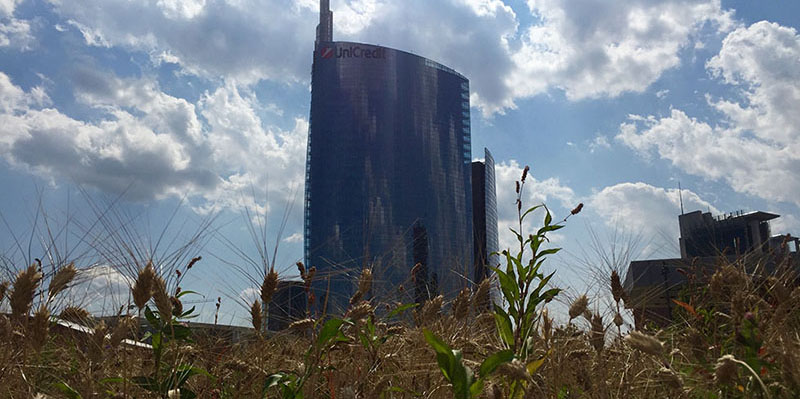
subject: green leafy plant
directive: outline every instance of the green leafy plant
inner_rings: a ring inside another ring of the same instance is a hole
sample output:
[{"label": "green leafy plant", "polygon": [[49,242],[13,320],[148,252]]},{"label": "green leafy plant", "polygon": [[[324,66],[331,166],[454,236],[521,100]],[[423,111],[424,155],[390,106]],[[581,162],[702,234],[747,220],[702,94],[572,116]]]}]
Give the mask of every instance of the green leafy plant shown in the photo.
[{"label": "green leafy plant", "polygon": [[[428,331],[424,332],[429,345],[436,350],[439,367],[445,377],[453,386],[453,390],[456,398],[467,398],[481,391],[484,378],[502,364],[516,359],[525,363],[525,373],[532,374],[543,364],[547,355],[528,361],[533,348],[533,333],[541,316],[540,306],[553,300],[560,291],[558,288],[548,288],[547,285],[555,272],[545,276],[540,270],[547,257],[560,251],[560,248],[544,248],[543,244],[550,242],[546,234],[563,228],[568,218],[582,210],[583,204],[579,204],[569,215],[559,222],[553,224],[553,218],[548,208],[543,204],[532,207],[523,212],[522,194],[529,167],[526,165],[520,180],[516,185],[516,202],[518,213],[518,229],[511,229],[520,244],[519,251],[513,256],[509,249],[495,254],[504,256],[506,266],[503,271],[498,267],[490,267],[496,273],[507,310],[500,304],[494,303],[493,307],[496,329],[505,349],[491,355],[483,362],[477,379],[474,378],[471,370],[463,365],[460,352],[451,350],[443,341]],[[545,214],[542,226],[536,232],[525,237],[523,231],[524,219],[539,209],[544,210]],[[518,398],[523,394],[526,381],[516,377],[509,377],[505,383],[509,398]]]},{"label": "green leafy plant", "polygon": [[302,374],[291,372],[280,372],[270,375],[265,382],[262,391],[262,396],[266,399],[270,390],[274,388],[279,391],[283,399],[303,399],[303,388],[311,376],[318,371],[318,369],[333,347],[338,342],[348,341],[342,330],[342,326],[353,323],[347,319],[331,318],[326,321],[319,331],[313,345],[307,350],[304,356],[304,362],[305,366]]},{"label": "green leafy plant", "polygon": [[462,354],[460,350],[454,350],[438,337],[427,329],[422,329],[426,340],[436,353],[438,365],[446,380],[451,383],[455,399],[467,399],[479,396],[483,390],[485,380],[499,365],[511,361],[515,354],[510,350],[502,350],[493,354],[485,359],[479,367],[478,375],[475,376],[473,370],[463,364]]},{"label": "green leafy plant", "polygon": [[[171,392],[179,392],[181,398],[193,398],[198,396],[185,385],[191,377],[200,375],[213,378],[207,371],[194,365],[181,363],[175,364],[163,361],[163,354],[168,345],[179,345],[192,343],[192,330],[180,321],[197,317],[194,307],[182,312],[174,308],[172,313],[168,315],[153,311],[148,304],[144,308],[145,317],[152,332],[146,333],[142,340],[150,339],[152,348],[153,370],[152,374],[133,377],[132,382],[145,390],[159,394],[163,398],[167,398]],[[194,293],[193,291],[184,291],[177,294],[174,298],[178,301],[182,296]]]}]

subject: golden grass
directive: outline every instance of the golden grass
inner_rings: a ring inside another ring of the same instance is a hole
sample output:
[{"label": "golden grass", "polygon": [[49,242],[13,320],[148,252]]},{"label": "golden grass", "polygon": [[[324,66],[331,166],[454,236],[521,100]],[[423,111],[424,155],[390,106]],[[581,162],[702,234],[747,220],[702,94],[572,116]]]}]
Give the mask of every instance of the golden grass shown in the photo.
[{"label": "golden grass", "polygon": [[[591,299],[581,296],[573,305],[570,323],[558,325],[546,311],[541,316],[529,359],[517,359],[502,366],[490,377],[480,397],[495,398],[500,380],[510,377],[525,382],[528,397],[555,398],[796,398],[800,393],[800,292],[793,279],[775,276],[762,282],[729,264],[715,272],[710,288],[686,294],[685,301],[692,308],[678,307],[673,324],[661,329],[644,329],[611,336],[600,312],[592,312],[588,320],[582,318]],[[352,322],[341,327],[342,337],[325,350],[312,350],[323,323],[309,318],[293,322],[290,330],[276,334],[258,334],[235,344],[197,333],[193,342],[175,341],[165,347],[163,362],[168,365],[188,364],[206,370],[211,377],[197,374],[186,383],[201,398],[261,398],[268,377],[278,372],[309,376],[302,390],[305,398],[453,398],[453,394],[437,367],[435,354],[423,340],[422,325],[462,352],[465,365],[475,370],[486,357],[502,348],[486,306],[480,306],[484,289],[480,286],[475,294],[465,289],[449,304],[438,295],[413,312],[418,325],[381,318],[374,303],[358,300],[346,314]],[[62,312],[63,317],[91,324],[91,333],[81,334],[57,328],[44,305],[29,314],[40,278],[33,267],[22,271],[11,288],[17,319],[0,316],[0,397],[30,397],[38,393],[66,398],[61,383],[85,397],[160,397],[131,382],[134,375],[146,375],[152,371],[152,352],[120,343],[137,331],[135,317],[123,316],[116,325],[94,324],[80,309],[68,308]],[[156,298],[168,296],[157,275],[152,285]],[[252,310],[255,327],[261,327],[261,303],[256,301]],[[537,358],[545,358],[536,372],[529,373],[525,365]],[[165,304],[152,300],[162,317],[169,314]],[[278,389],[267,389],[267,398],[282,397]],[[747,289],[731,289],[732,281]],[[366,278],[359,287],[368,290]]]}]

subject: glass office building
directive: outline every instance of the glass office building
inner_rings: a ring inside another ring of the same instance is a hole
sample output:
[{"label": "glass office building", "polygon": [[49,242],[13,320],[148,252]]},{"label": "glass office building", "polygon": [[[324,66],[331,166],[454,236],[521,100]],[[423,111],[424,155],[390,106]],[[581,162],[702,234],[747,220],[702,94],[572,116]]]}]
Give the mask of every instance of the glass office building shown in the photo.
[{"label": "glass office building", "polygon": [[469,81],[456,71],[420,56],[389,48],[360,43],[332,41],[331,13],[323,0],[313,62],[311,108],[307,158],[305,204],[305,264],[318,268],[313,288],[315,310],[336,314],[345,311],[356,288],[362,267],[373,269],[372,296],[384,301],[421,301],[441,293],[450,296],[471,282],[475,275],[474,262],[472,176]]},{"label": "glass office building", "polygon": [[494,158],[488,149],[484,149],[484,161],[477,161],[472,163],[472,185],[474,249],[474,260],[475,264],[473,281],[478,282],[490,277],[492,273],[488,266],[494,266],[498,264],[496,253],[499,249],[498,234],[498,222],[496,208],[496,194]]}]

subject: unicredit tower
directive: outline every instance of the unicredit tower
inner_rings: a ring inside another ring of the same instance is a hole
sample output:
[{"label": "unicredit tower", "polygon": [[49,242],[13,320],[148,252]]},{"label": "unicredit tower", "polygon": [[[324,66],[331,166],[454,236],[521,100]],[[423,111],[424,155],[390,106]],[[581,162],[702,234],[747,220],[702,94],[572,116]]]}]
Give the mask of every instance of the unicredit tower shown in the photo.
[{"label": "unicredit tower", "polygon": [[425,58],[395,49],[360,43],[332,41],[332,14],[327,0],[322,0],[313,61],[311,105],[306,174],[304,243],[306,264],[318,268],[313,287],[315,299],[313,310],[340,315],[349,305],[349,299],[355,291],[362,268],[367,267],[373,270],[372,290],[368,295],[383,301],[419,301],[441,294],[449,296],[468,285],[474,275],[473,250],[469,81],[458,72]]}]

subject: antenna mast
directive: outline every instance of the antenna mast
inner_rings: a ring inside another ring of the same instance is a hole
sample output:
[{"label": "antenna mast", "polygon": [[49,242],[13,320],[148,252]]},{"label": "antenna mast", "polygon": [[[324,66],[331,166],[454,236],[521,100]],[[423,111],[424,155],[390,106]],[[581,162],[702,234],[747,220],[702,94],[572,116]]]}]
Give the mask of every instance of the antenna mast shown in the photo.
[{"label": "antenna mast", "polygon": [[320,0],[320,21],[317,27],[317,31],[316,42],[328,42],[333,41],[332,34],[332,13],[330,9],[330,4],[329,0]]},{"label": "antenna mast", "polygon": [[681,185],[679,180],[678,184],[679,188],[679,195],[680,205],[681,215],[685,214],[684,213],[684,207],[682,197],[682,190]]}]

